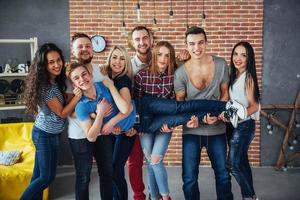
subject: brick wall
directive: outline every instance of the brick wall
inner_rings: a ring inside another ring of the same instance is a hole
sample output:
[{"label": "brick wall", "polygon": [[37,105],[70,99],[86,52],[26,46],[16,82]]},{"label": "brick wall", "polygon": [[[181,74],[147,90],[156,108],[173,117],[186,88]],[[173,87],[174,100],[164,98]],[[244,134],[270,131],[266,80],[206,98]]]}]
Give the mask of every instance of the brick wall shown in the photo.
[{"label": "brick wall", "polygon": [[[205,29],[207,33],[209,43],[208,52],[214,54],[224,57],[229,62],[231,51],[234,44],[241,40],[246,40],[253,44],[256,55],[258,79],[261,87],[262,65],[263,13],[263,0],[204,0],[204,7],[206,18],[206,24]],[[71,36],[75,32],[84,32],[90,35],[99,34],[105,37],[107,42],[107,46],[104,52],[95,54],[95,62],[103,64],[111,46],[118,44],[127,46],[127,36],[122,34],[123,0],[93,0],[70,0],[70,32]],[[170,0],[155,0],[157,27],[154,32],[154,36],[155,42],[162,40],[168,40],[173,44],[177,52],[184,48],[184,39],[185,25],[188,20],[188,25],[200,25],[201,21],[200,16],[202,12],[202,0],[173,0],[172,4],[174,15],[172,20],[169,19]],[[153,29],[154,5],[154,0],[150,1],[140,0],[141,12],[141,21],[137,22],[135,7],[138,1],[132,0],[124,0],[124,20],[126,24],[126,31],[129,32],[135,25],[141,24]],[[181,162],[181,130],[177,129],[174,133],[165,158],[165,162],[170,165],[179,165]],[[256,136],[250,147],[249,154],[249,158],[252,165],[259,165],[260,161],[260,124],[257,124]],[[204,150],[202,154],[201,164],[210,165],[209,160]],[[134,52],[131,49],[127,48],[132,56]]]}]

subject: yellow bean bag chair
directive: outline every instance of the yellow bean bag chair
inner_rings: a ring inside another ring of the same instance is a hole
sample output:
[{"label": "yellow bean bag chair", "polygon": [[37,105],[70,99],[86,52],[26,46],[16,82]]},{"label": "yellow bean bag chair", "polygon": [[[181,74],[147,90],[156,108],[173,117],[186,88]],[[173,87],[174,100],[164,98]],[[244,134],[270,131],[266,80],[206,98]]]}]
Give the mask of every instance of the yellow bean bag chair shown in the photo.
[{"label": "yellow bean bag chair", "polygon": [[[30,182],[33,170],[35,153],[35,149],[34,145],[31,140],[33,123],[11,123],[9,124],[0,124],[0,151],[4,151],[21,150],[22,152],[21,156],[17,163],[9,166],[4,165],[0,165],[0,199],[7,200],[18,200]],[[48,187],[44,192],[43,199],[46,200],[48,199]]]}]

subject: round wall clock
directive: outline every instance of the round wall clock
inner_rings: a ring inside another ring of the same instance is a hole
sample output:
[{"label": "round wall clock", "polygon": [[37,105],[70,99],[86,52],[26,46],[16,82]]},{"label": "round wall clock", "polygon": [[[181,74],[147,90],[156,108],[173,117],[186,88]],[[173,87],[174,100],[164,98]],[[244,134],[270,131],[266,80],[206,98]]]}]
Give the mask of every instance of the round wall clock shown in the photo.
[{"label": "round wall clock", "polygon": [[93,47],[93,51],[97,53],[102,52],[105,48],[106,46],[106,42],[103,36],[99,35],[93,35],[91,39]]}]

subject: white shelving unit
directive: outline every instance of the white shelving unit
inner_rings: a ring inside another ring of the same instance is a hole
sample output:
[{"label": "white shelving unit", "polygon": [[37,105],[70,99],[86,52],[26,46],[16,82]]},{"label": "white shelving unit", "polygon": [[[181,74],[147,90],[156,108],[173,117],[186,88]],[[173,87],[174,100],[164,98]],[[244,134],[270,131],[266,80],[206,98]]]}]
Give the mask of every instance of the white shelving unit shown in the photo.
[{"label": "white shelving unit", "polygon": [[[30,45],[31,57],[31,61],[33,60],[36,50],[37,52],[38,46],[38,41],[37,37],[32,37],[34,38],[24,39],[0,39],[0,44],[28,44]],[[0,105],[0,111],[7,110],[25,109],[25,107],[24,105],[14,104],[15,105],[9,104],[3,104],[5,105]],[[0,78],[3,77],[22,77],[27,76],[27,73],[0,73]]]},{"label": "white shelving unit", "polygon": [[37,51],[38,47],[38,42],[37,37],[32,37],[34,38],[26,39],[0,39],[0,43],[5,43],[14,44],[18,43],[22,44],[26,43],[30,44],[31,54],[31,61],[33,60],[35,52]]},{"label": "white shelving unit", "polygon": [[27,73],[0,73],[0,77],[19,77],[26,76],[29,74]]}]

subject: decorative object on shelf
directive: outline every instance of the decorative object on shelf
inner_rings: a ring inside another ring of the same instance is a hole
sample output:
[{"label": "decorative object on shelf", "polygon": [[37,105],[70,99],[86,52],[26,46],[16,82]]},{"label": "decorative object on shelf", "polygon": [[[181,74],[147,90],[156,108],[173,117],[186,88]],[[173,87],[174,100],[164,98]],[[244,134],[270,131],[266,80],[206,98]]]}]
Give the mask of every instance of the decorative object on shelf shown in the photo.
[{"label": "decorative object on shelf", "polygon": [[0,79],[0,94],[5,94],[9,91],[10,85],[8,81],[3,79]]},{"label": "decorative object on shelf", "polygon": [[19,64],[16,68],[15,74],[16,73],[26,73],[26,64]]},{"label": "decorative object on shelf", "polygon": [[[297,135],[295,129],[297,128],[295,123],[297,111],[300,107],[300,90],[298,90],[298,93],[296,97],[295,101],[293,105],[264,105],[262,106],[261,115],[267,118],[268,119],[268,123],[267,128],[271,126],[273,130],[273,124],[278,126],[283,129],[284,129],[284,135],[282,143],[280,147],[279,155],[277,161],[275,168],[279,170],[287,171],[287,164],[297,158],[300,157],[300,151],[291,152],[292,151],[294,151],[295,147],[298,143],[298,139],[299,135]],[[275,117],[274,115],[274,111],[275,112],[279,110],[291,110],[291,113],[289,121],[287,125],[286,125]],[[273,114],[269,114],[263,110],[273,110]],[[289,148],[290,152],[288,152],[286,148]]]},{"label": "decorative object on shelf", "polygon": [[6,64],[4,70],[3,74],[4,73],[12,73],[11,66],[8,64]]},{"label": "decorative object on shelf", "polygon": [[5,99],[3,94],[0,94],[0,106],[3,105],[5,105]]},{"label": "decorative object on shelf", "polygon": [[92,40],[93,51],[97,53],[98,53],[102,52],[105,48],[106,46],[106,42],[104,37],[100,35],[94,35],[93,37],[92,35],[91,42]]},{"label": "decorative object on shelf", "polygon": [[140,5],[139,0],[138,0],[136,6],[137,22],[140,22],[141,18],[141,9]]},{"label": "decorative object on shelf", "polygon": [[13,93],[20,94],[24,92],[25,88],[25,81],[21,79],[14,79],[10,84],[10,89]]},{"label": "decorative object on shelf", "polygon": [[[20,81],[11,81],[17,78],[24,79],[29,70],[30,63],[34,58],[34,56],[38,48],[38,41],[37,37],[33,37],[28,39],[0,39],[0,44],[29,44],[30,48],[30,59],[24,63],[27,64],[21,64],[15,59],[10,59],[5,66],[2,66],[2,73],[0,73],[0,111],[7,110],[14,110],[25,109],[24,100],[22,92],[24,90],[22,85]],[[10,82],[12,83],[12,87],[10,83]],[[8,89],[7,87],[8,84]]]},{"label": "decorative object on shelf", "polygon": [[17,103],[18,95],[16,94],[5,94],[4,96],[5,104],[12,105],[18,104]]},{"label": "decorative object on shelf", "polygon": [[200,27],[204,29],[206,28],[206,17],[204,7],[205,0],[202,0],[202,11],[201,16],[200,14],[201,20]]},{"label": "decorative object on shelf", "polygon": [[7,64],[8,65],[10,66],[7,68],[11,69],[9,71],[11,72],[8,72],[8,73],[12,72],[10,73],[18,73],[19,70],[18,67],[19,62],[18,59],[14,58],[15,59],[8,59]]}]

